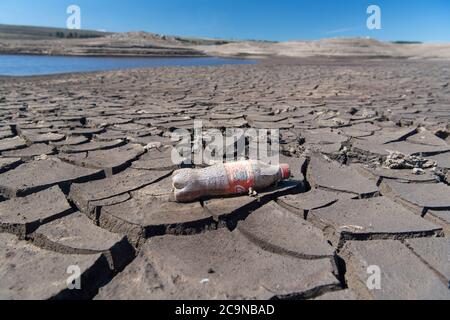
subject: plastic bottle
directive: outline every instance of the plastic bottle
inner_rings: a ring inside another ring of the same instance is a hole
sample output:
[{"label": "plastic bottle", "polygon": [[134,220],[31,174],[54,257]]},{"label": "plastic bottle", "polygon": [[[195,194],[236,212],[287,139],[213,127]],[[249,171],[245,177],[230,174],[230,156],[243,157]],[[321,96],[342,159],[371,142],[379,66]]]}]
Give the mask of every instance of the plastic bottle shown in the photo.
[{"label": "plastic bottle", "polygon": [[250,160],[248,161],[242,161],[218,164],[202,169],[181,169],[174,172],[172,178],[175,200],[179,202],[189,202],[207,196],[213,196],[242,194],[248,192],[251,188],[256,191],[266,188],[282,180],[290,177],[289,164],[269,165],[259,161]]}]

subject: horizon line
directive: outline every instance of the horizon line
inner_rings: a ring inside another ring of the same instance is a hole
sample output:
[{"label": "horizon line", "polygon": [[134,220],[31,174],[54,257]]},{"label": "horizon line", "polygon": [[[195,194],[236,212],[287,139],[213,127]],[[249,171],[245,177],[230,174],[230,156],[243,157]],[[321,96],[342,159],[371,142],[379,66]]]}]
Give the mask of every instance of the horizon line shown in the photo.
[{"label": "horizon line", "polygon": [[103,29],[70,29],[63,27],[59,27],[44,25],[33,25],[11,24],[0,23],[0,26],[22,27],[29,28],[41,28],[65,30],[88,32],[95,32],[109,34],[139,33],[139,32],[151,34],[182,38],[188,38],[206,40],[217,40],[233,42],[243,42],[247,41],[279,43],[286,42],[296,42],[294,41],[308,42],[324,40],[345,39],[366,39],[389,43],[434,44],[449,44],[450,40],[428,40],[424,41],[420,40],[404,40],[400,39],[390,40],[382,40],[369,36],[345,36],[323,37],[312,39],[305,39],[295,38],[287,40],[273,40],[253,38],[255,39],[247,38],[227,38],[218,36],[216,37],[205,37],[193,35],[183,35],[165,34],[144,30],[114,31],[110,31]]}]

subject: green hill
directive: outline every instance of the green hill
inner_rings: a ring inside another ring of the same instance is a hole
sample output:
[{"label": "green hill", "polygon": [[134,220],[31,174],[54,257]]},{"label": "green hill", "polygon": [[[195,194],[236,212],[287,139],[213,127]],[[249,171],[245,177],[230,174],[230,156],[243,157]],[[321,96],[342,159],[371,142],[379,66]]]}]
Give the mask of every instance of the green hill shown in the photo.
[{"label": "green hill", "polygon": [[88,30],[71,30],[62,28],[42,27],[28,26],[8,25],[0,24],[0,39],[31,40],[41,40],[59,38],[96,38],[111,34],[104,32]]}]

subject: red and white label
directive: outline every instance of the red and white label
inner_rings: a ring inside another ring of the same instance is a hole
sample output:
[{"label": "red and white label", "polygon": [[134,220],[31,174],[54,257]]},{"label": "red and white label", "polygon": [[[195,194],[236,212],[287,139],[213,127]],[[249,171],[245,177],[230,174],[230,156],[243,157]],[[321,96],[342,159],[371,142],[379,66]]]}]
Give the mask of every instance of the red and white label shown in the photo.
[{"label": "red and white label", "polygon": [[251,167],[251,162],[247,161],[240,161],[242,162],[228,163],[224,164],[227,174],[229,183],[228,190],[229,193],[238,194],[247,192],[250,188],[254,186],[254,175],[252,165]]}]

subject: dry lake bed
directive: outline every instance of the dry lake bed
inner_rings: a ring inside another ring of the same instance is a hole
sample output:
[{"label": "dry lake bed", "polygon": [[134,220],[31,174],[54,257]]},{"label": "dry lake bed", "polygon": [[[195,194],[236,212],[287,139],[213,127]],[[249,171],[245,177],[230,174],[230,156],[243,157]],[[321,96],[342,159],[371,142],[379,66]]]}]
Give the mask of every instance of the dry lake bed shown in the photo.
[{"label": "dry lake bed", "polygon": [[[400,59],[325,58],[267,59],[255,65],[171,67],[29,77],[1,77],[0,85],[0,298],[5,299],[268,299],[272,298],[325,299],[449,299],[450,213],[450,62]],[[179,166],[171,163],[170,133],[177,129],[192,129],[194,120],[202,120],[205,128],[233,128],[277,129],[280,133],[281,160],[290,164],[293,178],[255,196],[207,199],[183,205],[171,201],[171,173]],[[73,288],[70,277],[78,273],[81,277],[79,289]]]}]

